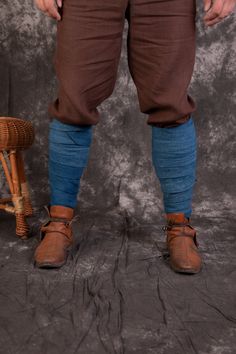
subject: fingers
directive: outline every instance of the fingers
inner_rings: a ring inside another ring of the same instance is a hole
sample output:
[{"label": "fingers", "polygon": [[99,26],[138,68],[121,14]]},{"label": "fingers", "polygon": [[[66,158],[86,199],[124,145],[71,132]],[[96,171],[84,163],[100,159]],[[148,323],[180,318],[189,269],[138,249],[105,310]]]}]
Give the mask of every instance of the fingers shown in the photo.
[{"label": "fingers", "polygon": [[54,1],[56,0],[43,0],[44,4],[44,8],[47,16],[57,19],[58,21],[61,20],[61,17],[58,11],[56,2]]},{"label": "fingers", "polygon": [[207,13],[204,17],[205,24],[207,25],[211,25],[217,21],[217,18],[221,13],[223,6],[224,5],[223,0],[215,0],[212,5],[211,7]]},{"label": "fingers", "polygon": [[232,1],[219,0],[215,0],[205,16],[204,16],[203,20],[204,20],[206,26],[211,26],[219,22],[226,17],[231,13],[234,7],[234,0]]},{"label": "fingers", "polygon": [[35,3],[39,10],[40,9],[42,11],[44,11],[44,5],[43,0],[35,0]]},{"label": "fingers", "polygon": [[64,0],[35,0],[36,5],[43,13],[49,17],[54,18],[59,21],[60,19],[61,21],[61,16],[58,11],[58,7],[61,7],[62,5],[62,1]]},{"label": "fingers", "polygon": [[57,2],[58,7],[62,7],[62,0],[56,0]]},{"label": "fingers", "polygon": [[212,0],[204,0],[204,11],[208,11],[210,9],[212,2]]},{"label": "fingers", "polygon": [[45,15],[51,18],[54,18],[54,16],[52,16],[52,14],[48,11],[44,11],[44,15]]}]

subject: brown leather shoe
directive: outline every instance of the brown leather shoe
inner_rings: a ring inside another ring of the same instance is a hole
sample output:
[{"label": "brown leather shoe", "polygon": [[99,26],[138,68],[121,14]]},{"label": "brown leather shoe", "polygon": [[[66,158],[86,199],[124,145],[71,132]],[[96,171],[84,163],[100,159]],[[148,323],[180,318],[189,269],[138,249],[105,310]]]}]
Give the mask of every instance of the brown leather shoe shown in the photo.
[{"label": "brown leather shoe", "polygon": [[173,270],[177,272],[195,274],[193,273],[198,273],[201,269],[201,258],[198,252],[198,243],[196,239],[196,232],[193,227],[189,223],[189,219],[187,219],[183,213],[170,213],[166,214],[167,222],[167,226],[164,227],[164,230],[167,231],[167,245],[170,256],[170,265]]},{"label": "brown leather shoe", "polygon": [[67,207],[59,205],[54,205],[52,206],[46,206],[49,218],[46,222],[41,225],[40,232],[40,237],[41,241],[39,245],[36,249],[34,257],[35,259],[35,265],[40,268],[57,268],[62,266],[66,261],[68,251],[73,241],[72,231],[71,224],[74,219],[74,209]]}]

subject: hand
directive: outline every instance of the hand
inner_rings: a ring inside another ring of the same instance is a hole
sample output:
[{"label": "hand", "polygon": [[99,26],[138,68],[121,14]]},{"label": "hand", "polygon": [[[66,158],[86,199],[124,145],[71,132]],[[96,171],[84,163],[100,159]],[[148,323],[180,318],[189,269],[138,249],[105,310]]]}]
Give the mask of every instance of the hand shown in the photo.
[{"label": "hand", "polygon": [[236,0],[203,0],[204,2],[204,11],[207,12],[203,18],[204,22],[206,26],[211,26],[219,22],[233,12],[234,8],[236,4]]},{"label": "hand", "polygon": [[36,5],[40,11],[41,10],[43,12],[48,16],[56,19],[59,21],[61,20],[61,16],[58,11],[58,7],[62,7],[62,1],[64,0],[34,0]]}]

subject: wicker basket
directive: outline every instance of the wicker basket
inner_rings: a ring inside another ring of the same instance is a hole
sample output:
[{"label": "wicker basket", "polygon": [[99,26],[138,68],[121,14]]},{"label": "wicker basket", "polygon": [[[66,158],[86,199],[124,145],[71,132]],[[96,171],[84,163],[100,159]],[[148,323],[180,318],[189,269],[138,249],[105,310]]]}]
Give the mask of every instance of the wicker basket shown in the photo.
[{"label": "wicker basket", "polygon": [[19,149],[25,149],[31,146],[34,140],[34,131],[33,126],[31,122],[19,118],[9,117],[0,117],[0,150]]},{"label": "wicker basket", "polygon": [[0,159],[8,184],[11,195],[9,198],[0,198],[0,209],[15,214],[16,220],[16,235],[24,239],[27,238],[29,231],[29,227],[25,218],[27,216],[32,215],[33,211],[30,198],[29,190],[26,178],[23,158],[21,150],[29,148],[33,143],[35,135],[32,123],[23,119],[12,117],[0,117]]}]

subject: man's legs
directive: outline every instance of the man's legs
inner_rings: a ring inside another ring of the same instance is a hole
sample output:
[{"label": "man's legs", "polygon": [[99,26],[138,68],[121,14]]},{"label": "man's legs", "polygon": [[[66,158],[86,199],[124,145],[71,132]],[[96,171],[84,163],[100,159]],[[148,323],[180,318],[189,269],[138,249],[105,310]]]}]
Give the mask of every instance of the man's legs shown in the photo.
[{"label": "man's legs", "polygon": [[114,88],[120,55],[125,16],[126,0],[117,0],[113,2],[106,0],[99,1],[95,0],[68,0],[63,2],[62,15],[62,20],[57,23],[57,44],[54,59],[55,68],[59,84],[58,98],[49,104],[49,112],[52,119],[50,123],[49,146],[49,178],[51,194],[50,202],[49,219],[41,228],[41,242],[35,253],[35,262],[38,267],[59,267],[66,262],[66,252],[72,242],[71,222],[73,219],[80,179],[87,163],[92,134],[92,126],[97,124],[99,120],[99,113],[96,107],[110,96]]},{"label": "man's legs", "polygon": [[195,131],[191,115],[196,110],[196,104],[187,91],[193,71],[195,59],[195,23],[196,5],[195,0],[168,0],[164,1],[134,0],[131,4],[129,21],[128,46],[128,61],[131,74],[136,85],[141,112],[148,114],[147,122],[152,128],[152,157],[156,173],[160,180],[162,190],[167,221],[167,244],[170,254],[170,264],[174,270],[182,272],[195,273],[200,270],[201,262],[197,249],[197,244],[195,231],[189,224],[191,209],[192,193],[195,180],[195,168],[196,152]]}]

